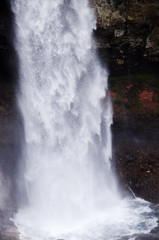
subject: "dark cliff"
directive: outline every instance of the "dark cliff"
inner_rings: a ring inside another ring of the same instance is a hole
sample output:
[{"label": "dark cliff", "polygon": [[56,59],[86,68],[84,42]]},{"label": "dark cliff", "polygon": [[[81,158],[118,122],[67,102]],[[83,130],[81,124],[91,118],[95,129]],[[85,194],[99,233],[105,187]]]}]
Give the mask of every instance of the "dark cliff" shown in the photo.
[{"label": "dark cliff", "polygon": [[142,60],[155,62],[159,62],[159,4],[158,0],[123,0],[125,1],[117,0],[90,0],[92,5],[94,8],[97,19],[97,31],[96,29],[95,34],[97,41],[97,47],[102,50],[102,54],[106,54],[111,66],[115,71],[115,68],[120,69],[127,67],[128,63],[130,68],[139,64]]},{"label": "dark cliff", "polygon": [[17,64],[18,61],[14,47],[13,38],[14,40],[14,16],[11,10],[11,5],[9,0],[1,0],[0,3],[0,79],[1,79],[0,83],[15,83],[18,77],[18,73]]},{"label": "dark cliff", "polygon": [[16,199],[18,194],[16,182],[18,165],[18,161],[20,157],[21,153],[21,145],[20,140],[22,133],[22,124],[19,112],[16,105],[16,91],[18,80],[18,58],[15,50],[14,43],[14,16],[12,12],[11,7],[10,1],[6,0],[1,0],[0,3],[0,222],[2,226],[4,221],[5,222],[8,216],[17,207],[17,203]]},{"label": "dark cliff", "polygon": [[109,85],[110,93],[112,97],[114,113],[113,117],[114,121],[112,126],[113,140],[113,161],[120,181],[125,183],[128,187],[132,188],[135,194],[150,201],[159,203],[159,170],[158,166],[159,156],[159,149],[158,145],[159,137],[159,0],[153,0],[90,0],[90,3],[93,8],[97,18],[97,28],[94,32],[97,48],[97,52],[104,66],[108,66],[109,72]]}]

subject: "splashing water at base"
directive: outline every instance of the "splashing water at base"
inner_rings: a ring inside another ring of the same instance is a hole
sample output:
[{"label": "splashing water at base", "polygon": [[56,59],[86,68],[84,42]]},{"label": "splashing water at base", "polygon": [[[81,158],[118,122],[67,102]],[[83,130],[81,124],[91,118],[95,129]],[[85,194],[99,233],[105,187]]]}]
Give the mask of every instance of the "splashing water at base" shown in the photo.
[{"label": "splashing water at base", "polygon": [[35,240],[53,240],[57,239],[74,240],[123,240],[135,240],[138,235],[142,234],[146,234],[150,232],[152,228],[157,226],[156,220],[157,220],[151,208],[149,203],[145,201],[140,199],[133,200],[121,201],[112,209],[98,213],[94,211],[90,219],[86,219],[81,222],[77,226],[71,225],[73,226],[64,230],[63,232],[59,225],[55,228],[50,223],[49,227],[45,222],[45,218],[43,218],[43,222],[40,229],[36,227],[34,220],[30,222],[31,218],[27,218],[27,212],[19,212],[18,221],[17,225],[21,233],[21,240],[25,240],[24,236],[26,236],[30,239]]},{"label": "splashing water at base", "polygon": [[51,239],[65,237],[65,239],[106,239],[118,239],[123,236],[149,232],[156,223],[156,219],[151,217],[151,211],[148,203],[140,200],[126,201],[120,199],[113,176],[110,170],[111,146],[111,139],[110,126],[112,122],[112,115],[109,97],[105,98],[105,94],[107,87],[107,72],[100,65],[92,46],[92,30],[95,24],[92,11],[89,7],[87,0],[59,0],[55,1],[45,0],[13,0],[13,8],[16,19],[16,28],[17,38],[16,47],[19,54],[20,64],[20,92],[17,97],[24,120],[25,135],[24,152],[25,169],[24,173],[25,179],[24,185],[27,193],[27,204],[22,206],[15,217],[15,221],[22,235],[34,239]]}]

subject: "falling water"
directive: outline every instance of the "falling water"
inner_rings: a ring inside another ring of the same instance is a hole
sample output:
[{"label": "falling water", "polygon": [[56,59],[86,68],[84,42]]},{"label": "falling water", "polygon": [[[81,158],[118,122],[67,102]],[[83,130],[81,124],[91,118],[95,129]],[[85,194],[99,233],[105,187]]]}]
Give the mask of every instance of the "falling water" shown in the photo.
[{"label": "falling water", "polygon": [[16,46],[20,61],[20,91],[18,95],[18,102],[23,116],[25,133],[24,152],[25,169],[24,174],[25,182],[24,186],[27,197],[27,203],[22,205],[15,217],[15,221],[22,235],[35,239],[46,239],[73,236],[89,239],[104,239],[105,234],[110,239],[116,239],[123,236],[141,232],[148,232],[154,225],[155,220],[150,218],[143,227],[137,227],[146,217],[141,214],[146,207],[147,216],[150,211],[148,203],[137,201],[124,201],[119,198],[110,167],[111,151],[111,139],[110,126],[112,122],[112,112],[109,97],[105,97],[107,86],[107,71],[101,67],[92,46],[92,30],[95,25],[93,12],[90,8],[87,0],[26,0],[13,0],[13,8],[16,19],[16,33],[17,37]]}]

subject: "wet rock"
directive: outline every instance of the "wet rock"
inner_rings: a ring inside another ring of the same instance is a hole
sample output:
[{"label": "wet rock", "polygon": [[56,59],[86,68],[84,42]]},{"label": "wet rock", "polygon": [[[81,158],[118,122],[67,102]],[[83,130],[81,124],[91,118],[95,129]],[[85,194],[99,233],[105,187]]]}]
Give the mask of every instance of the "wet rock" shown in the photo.
[{"label": "wet rock", "polygon": [[132,0],[128,1],[127,0],[121,1],[111,0],[113,1],[104,0],[90,0],[91,6],[93,6],[96,15],[97,21],[97,29],[95,32],[95,36],[98,48],[102,50],[102,57],[104,53],[110,63],[112,70],[115,71],[116,67],[114,61],[116,59],[122,59],[125,68],[128,64],[130,69],[134,67],[138,62],[139,59],[142,58],[148,61],[159,62],[159,49],[158,45],[159,39],[159,2],[155,0],[149,1],[140,0],[136,1]]},{"label": "wet rock", "polygon": [[[141,118],[137,117],[139,118],[133,119],[133,129],[132,127],[128,129],[126,124],[124,125],[122,124],[116,119],[112,127],[113,139],[113,157],[114,163],[116,167],[116,173],[118,176],[120,183],[130,187],[133,191],[135,195],[151,202],[155,203],[159,203],[159,148],[158,144],[159,138],[159,131],[155,131],[159,128],[159,118],[155,117],[151,119],[151,125],[150,122],[150,118],[146,119]],[[127,119],[131,127],[132,118]]]}]

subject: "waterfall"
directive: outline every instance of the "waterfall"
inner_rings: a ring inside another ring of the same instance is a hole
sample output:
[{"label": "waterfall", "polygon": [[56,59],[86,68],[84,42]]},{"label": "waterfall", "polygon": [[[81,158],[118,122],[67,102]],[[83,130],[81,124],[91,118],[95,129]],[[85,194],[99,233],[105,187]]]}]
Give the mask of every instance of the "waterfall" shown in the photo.
[{"label": "waterfall", "polygon": [[[24,120],[25,140],[23,147],[24,152],[22,161],[26,164],[23,170],[24,182],[23,187],[27,197],[25,204],[21,204],[18,212],[15,217],[15,221],[22,234],[37,239],[67,235],[77,230],[81,232],[85,225],[89,230],[91,222],[95,228],[94,221],[107,222],[113,223],[115,218],[118,224],[122,222],[120,213],[123,203],[118,195],[115,182],[111,172],[110,161],[112,155],[110,126],[112,122],[112,111],[109,96],[106,96],[108,72],[101,67],[92,44],[92,31],[95,26],[94,15],[87,0],[26,0],[14,0],[12,4],[16,23],[16,41],[15,45],[19,56],[20,68],[19,72],[20,78],[20,90],[17,97],[19,106]],[[127,216],[123,226],[127,220],[130,212],[121,216]]]}]

